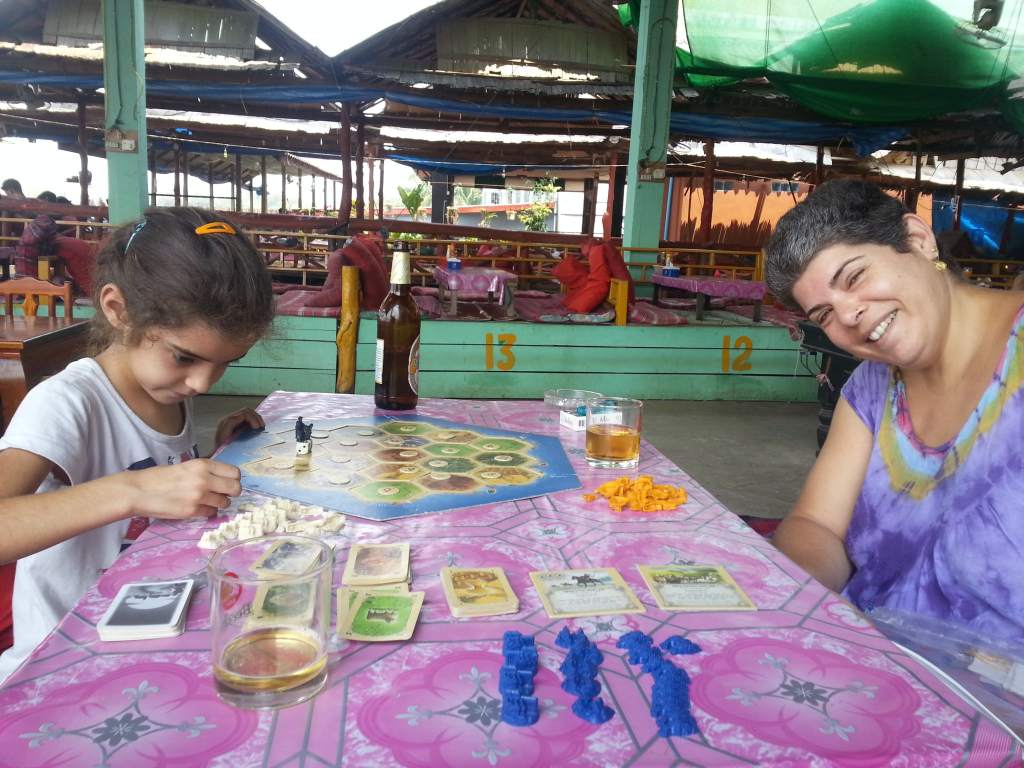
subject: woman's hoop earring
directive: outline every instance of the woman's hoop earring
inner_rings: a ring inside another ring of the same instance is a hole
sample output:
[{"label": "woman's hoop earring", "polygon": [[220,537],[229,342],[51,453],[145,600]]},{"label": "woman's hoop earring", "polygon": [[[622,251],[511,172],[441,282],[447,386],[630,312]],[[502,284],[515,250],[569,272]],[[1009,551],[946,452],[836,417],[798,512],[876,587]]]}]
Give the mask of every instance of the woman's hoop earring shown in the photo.
[{"label": "woman's hoop earring", "polygon": [[932,262],[934,267],[938,272],[943,272],[947,270],[947,264],[942,261],[936,260]]}]

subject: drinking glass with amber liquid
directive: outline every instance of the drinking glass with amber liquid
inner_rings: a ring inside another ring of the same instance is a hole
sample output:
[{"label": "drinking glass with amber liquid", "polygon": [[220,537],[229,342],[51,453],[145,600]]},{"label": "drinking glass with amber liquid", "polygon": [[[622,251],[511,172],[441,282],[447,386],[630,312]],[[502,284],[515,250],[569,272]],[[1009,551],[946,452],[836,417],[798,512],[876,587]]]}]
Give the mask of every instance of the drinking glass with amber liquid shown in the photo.
[{"label": "drinking glass with amber liquid", "polygon": [[217,551],[207,567],[212,596],[211,622],[213,670],[216,690],[220,699],[241,708],[260,709],[286,707],[309,699],[321,690],[327,680],[327,643],[331,614],[330,600],[334,550],[320,540],[300,535],[275,535],[241,541]]},{"label": "drinking glass with amber liquid", "polygon": [[634,399],[614,397],[601,397],[588,400],[586,404],[586,459],[591,466],[599,468],[635,468],[639,461],[643,403]]}]

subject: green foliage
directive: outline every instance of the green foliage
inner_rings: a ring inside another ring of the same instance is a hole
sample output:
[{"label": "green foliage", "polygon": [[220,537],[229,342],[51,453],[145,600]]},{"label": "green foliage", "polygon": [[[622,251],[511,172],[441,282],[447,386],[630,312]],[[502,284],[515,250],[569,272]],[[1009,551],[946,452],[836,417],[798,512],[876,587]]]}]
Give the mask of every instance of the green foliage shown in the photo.
[{"label": "green foliage", "polygon": [[490,227],[493,221],[497,214],[495,211],[486,211],[482,216],[480,221],[479,226],[484,227]]},{"label": "green foliage", "polygon": [[482,192],[479,188],[471,187],[458,186],[455,188],[454,203],[456,207],[480,205],[482,201]]},{"label": "green foliage", "polygon": [[527,231],[541,232],[546,230],[546,222],[551,213],[550,202],[554,200],[558,188],[551,179],[538,179],[534,184],[532,195],[533,200],[528,208],[518,212],[517,217]]},{"label": "green foliage", "polygon": [[414,221],[419,219],[429,188],[426,183],[421,183],[415,187],[406,188],[399,186],[398,193],[401,199],[403,205],[407,210]]}]

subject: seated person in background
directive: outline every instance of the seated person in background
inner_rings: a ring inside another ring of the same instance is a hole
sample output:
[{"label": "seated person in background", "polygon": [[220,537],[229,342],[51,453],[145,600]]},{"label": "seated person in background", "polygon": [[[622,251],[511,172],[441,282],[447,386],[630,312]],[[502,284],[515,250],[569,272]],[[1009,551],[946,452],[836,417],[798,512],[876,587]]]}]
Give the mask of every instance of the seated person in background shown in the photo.
[{"label": "seated person in background", "polygon": [[24,195],[19,181],[13,178],[9,178],[4,180],[0,188],[4,196],[16,199],[23,199]]},{"label": "seated person in background", "polygon": [[48,203],[57,203],[58,201],[56,194],[50,191],[45,191],[37,195],[37,199]]},{"label": "seated person in background", "polygon": [[929,615],[992,637],[1019,642],[1024,630],[1024,560],[1020,555],[1024,534],[1024,456],[1020,450],[1024,427],[1024,296],[1017,292],[977,289],[948,270],[929,226],[896,199],[859,180],[828,181],[780,220],[767,248],[766,279],[774,296],[799,305],[836,345],[864,361],[845,384],[826,441],[794,509],[779,527],[773,543],[828,587],[841,592],[864,611],[879,607]]}]

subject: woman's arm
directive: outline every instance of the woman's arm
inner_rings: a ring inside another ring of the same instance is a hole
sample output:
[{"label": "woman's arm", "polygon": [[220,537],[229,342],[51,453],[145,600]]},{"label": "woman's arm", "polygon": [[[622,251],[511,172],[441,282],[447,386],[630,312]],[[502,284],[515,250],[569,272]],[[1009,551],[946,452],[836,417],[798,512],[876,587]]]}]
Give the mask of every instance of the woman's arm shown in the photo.
[{"label": "woman's arm", "polygon": [[831,590],[839,592],[851,577],[852,567],[845,550],[844,541],[865,476],[873,444],[872,434],[844,399],[840,399],[835,411],[827,439],[806,481],[797,503],[778,529],[772,543]]},{"label": "woman's arm", "polygon": [[135,515],[171,519],[213,514],[241,492],[239,469],[214,460],[196,459],[177,465],[122,472],[68,488],[41,494],[35,492],[54,466],[50,461],[26,450],[9,448],[0,453],[0,563],[9,562],[41,550],[91,529]]}]

